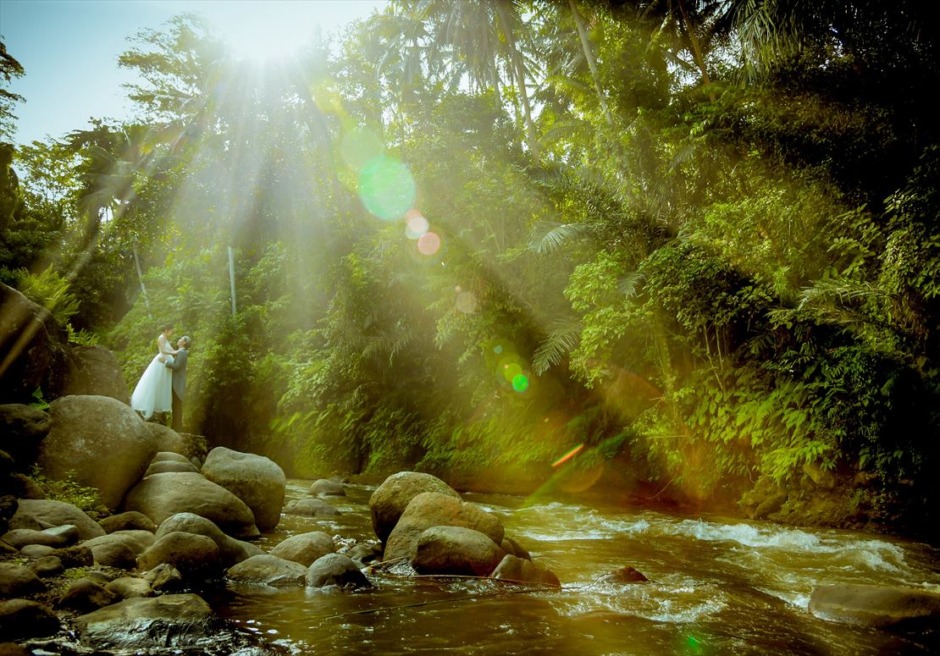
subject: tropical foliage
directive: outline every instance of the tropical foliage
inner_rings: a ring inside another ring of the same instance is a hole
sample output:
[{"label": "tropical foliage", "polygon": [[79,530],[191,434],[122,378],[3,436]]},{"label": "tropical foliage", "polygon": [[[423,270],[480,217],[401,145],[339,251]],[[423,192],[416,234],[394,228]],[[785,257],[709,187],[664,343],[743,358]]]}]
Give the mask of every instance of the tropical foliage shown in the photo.
[{"label": "tropical foliage", "polygon": [[[16,177],[8,146],[0,146],[0,274],[5,282],[68,280],[66,322],[97,334],[121,355],[127,380],[135,381],[148,360],[157,324],[169,320],[194,337],[192,425],[212,442],[269,453],[296,475],[417,468],[464,481],[548,481],[561,457],[581,445],[569,467],[586,472],[605,465],[692,499],[742,492],[761,480],[794,487],[822,472],[878,477],[883,490],[923,501],[938,460],[940,269],[940,141],[930,93],[940,70],[930,17],[921,3],[756,1],[562,2],[397,0],[334,44],[276,69],[233,60],[196,16],[183,16],[141,35],[119,62],[140,75],[130,94],[146,119],[132,125],[106,124],[16,150]],[[5,79],[22,72],[3,49]],[[6,93],[0,123],[12,120]]]}]

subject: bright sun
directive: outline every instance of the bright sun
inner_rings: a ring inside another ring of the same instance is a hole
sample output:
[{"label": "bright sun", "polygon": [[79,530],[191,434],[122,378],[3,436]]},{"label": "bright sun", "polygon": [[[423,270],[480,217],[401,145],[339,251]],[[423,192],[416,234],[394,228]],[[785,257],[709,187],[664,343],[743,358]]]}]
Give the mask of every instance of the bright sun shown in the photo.
[{"label": "bright sun", "polygon": [[271,0],[260,2],[239,0],[226,2],[211,3],[207,6],[214,9],[209,21],[216,27],[236,58],[257,61],[276,60],[294,56],[325,38],[353,20],[366,18],[375,10],[384,6],[386,1],[360,0]]}]

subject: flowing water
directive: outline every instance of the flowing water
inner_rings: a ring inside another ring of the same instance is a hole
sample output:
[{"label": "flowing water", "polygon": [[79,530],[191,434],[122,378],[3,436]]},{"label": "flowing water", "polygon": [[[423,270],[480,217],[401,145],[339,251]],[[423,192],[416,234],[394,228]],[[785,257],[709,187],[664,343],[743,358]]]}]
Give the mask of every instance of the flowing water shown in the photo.
[{"label": "flowing water", "polygon": [[[842,582],[904,585],[940,592],[940,553],[927,545],[888,537],[846,531],[801,529],[709,516],[690,518],[640,510],[590,507],[566,503],[531,503],[522,498],[470,495],[464,497],[500,517],[509,536],[561,579],[561,590],[534,590],[489,580],[416,578],[371,571],[372,590],[238,588],[216,601],[219,614],[300,654],[450,654],[473,655],[547,654],[596,656],[637,654],[820,654],[840,656],[937,653],[938,630],[910,634],[850,626],[814,617],[807,606],[816,585]],[[322,529],[338,541],[375,541],[367,504],[373,488],[348,486],[348,497],[330,500],[343,514],[325,520],[285,515],[276,533],[264,537],[261,545],[267,549],[291,534]],[[602,576],[629,564],[650,578],[648,583],[618,584],[598,581]],[[304,497],[310,482],[293,480],[288,483],[288,499]]]}]

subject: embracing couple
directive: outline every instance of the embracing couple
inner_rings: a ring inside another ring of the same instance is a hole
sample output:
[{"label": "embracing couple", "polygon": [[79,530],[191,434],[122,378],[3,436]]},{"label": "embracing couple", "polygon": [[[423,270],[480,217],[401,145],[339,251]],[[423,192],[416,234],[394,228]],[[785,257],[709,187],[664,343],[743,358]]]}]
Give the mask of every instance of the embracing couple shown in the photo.
[{"label": "embracing couple", "polygon": [[171,340],[174,328],[170,323],[161,327],[161,334],[157,337],[158,352],[141,377],[131,397],[131,407],[143,415],[145,421],[155,414],[172,412],[172,428],[178,432],[183,430],[183,401],[186,383],[186,371],[189,350],[193,341],[187,336],[180,337],[174,350]]}]

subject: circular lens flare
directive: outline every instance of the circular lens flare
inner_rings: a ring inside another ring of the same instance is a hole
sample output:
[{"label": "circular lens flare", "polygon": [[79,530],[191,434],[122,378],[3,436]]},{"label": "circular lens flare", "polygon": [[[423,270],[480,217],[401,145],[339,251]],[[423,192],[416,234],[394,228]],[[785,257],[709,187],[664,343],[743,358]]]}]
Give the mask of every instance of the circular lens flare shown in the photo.
[{"label": "circular lens flare", "polygon": [[414,180],[405,164],[393,158],[385,156],[371,158],[363,167],[359,176],[359,194],[363,204],[370,213],[383,220],[391,220],[401,217],[413,206],[416,193],[416,186]]},{"label": "circular lens flare", "polygon": [[435,232],[426,232],[417,239],[417,249],[424,255],[429,256],[437,253],[441,246],[441,239]]}]

